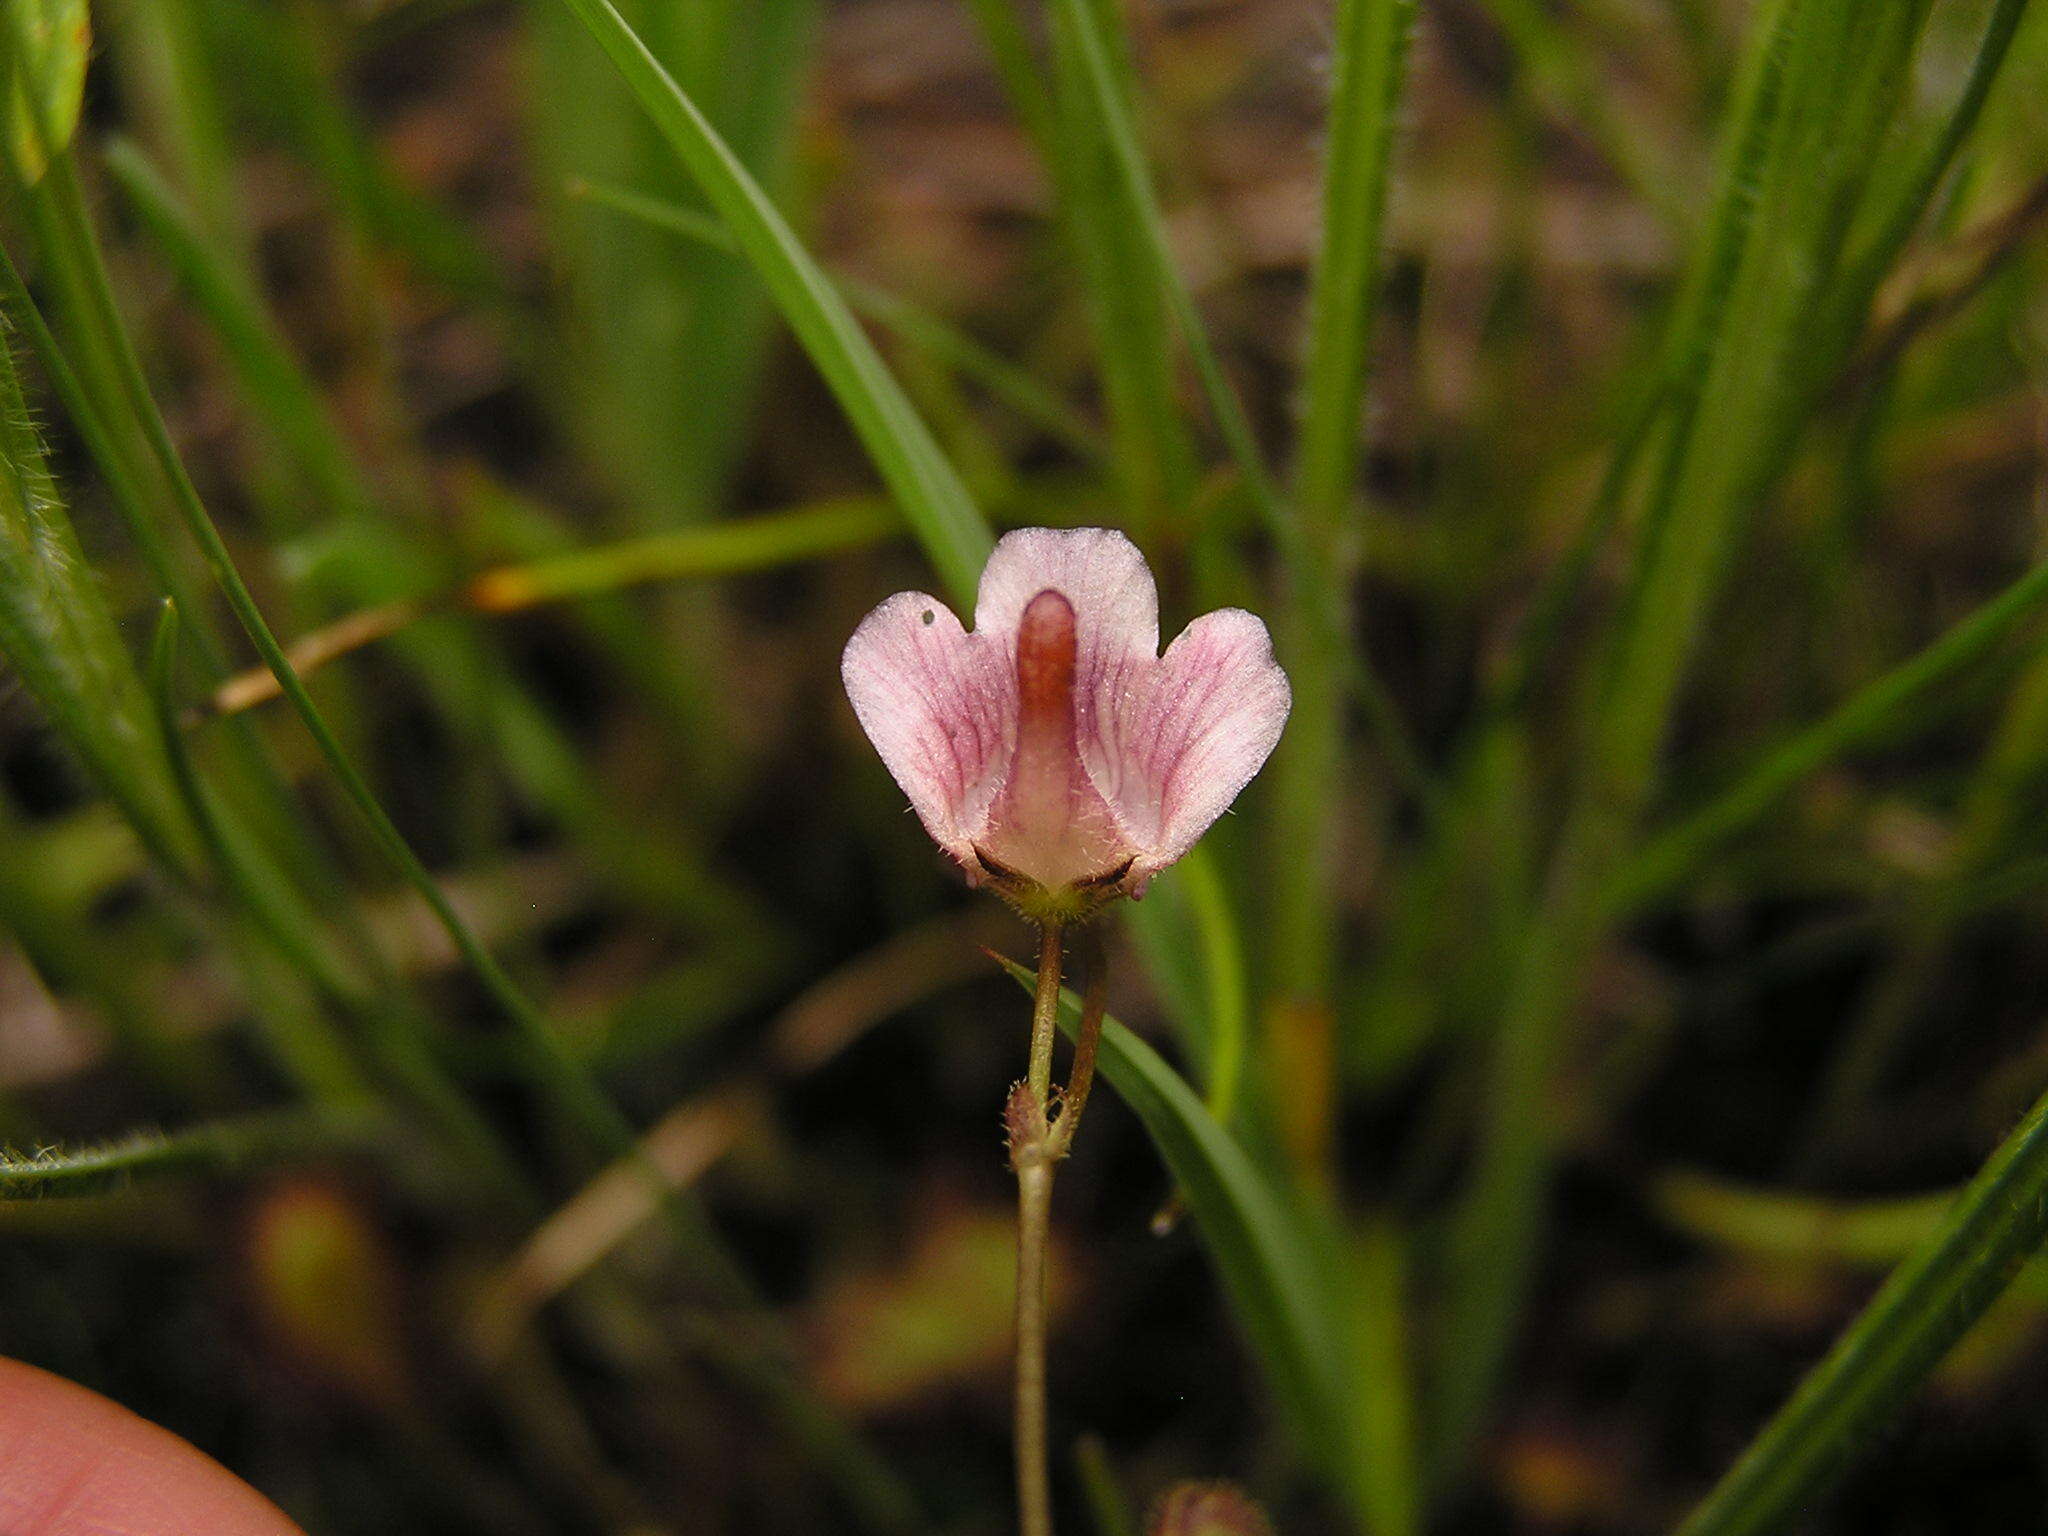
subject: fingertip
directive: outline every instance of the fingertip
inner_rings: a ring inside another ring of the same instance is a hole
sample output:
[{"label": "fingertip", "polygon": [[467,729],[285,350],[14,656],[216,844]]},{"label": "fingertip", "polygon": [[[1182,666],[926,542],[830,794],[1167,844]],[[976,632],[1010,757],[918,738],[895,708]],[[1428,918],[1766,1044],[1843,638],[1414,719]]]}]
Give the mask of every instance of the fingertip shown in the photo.
[{"label": "fingertip", "polygon": [[116,1530],[127,1536],[183,1536],[199,1530],[214,1536],[304,1536],[275,1506],[240,1479],[182,1439],[88,1389],[21,1362],[0,1358],[0,1530],[11,1536],[92,1536]]}]

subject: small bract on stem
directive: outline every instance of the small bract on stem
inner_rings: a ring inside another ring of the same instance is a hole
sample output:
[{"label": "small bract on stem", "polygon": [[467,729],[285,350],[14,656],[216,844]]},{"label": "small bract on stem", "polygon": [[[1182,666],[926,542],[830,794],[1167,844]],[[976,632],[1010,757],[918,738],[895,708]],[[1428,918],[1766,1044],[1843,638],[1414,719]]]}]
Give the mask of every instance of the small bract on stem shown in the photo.
[{"label": "small bract on stem", "polygon": [[1046,1424],[1046,1267],[1054,1170],[1071,1149],[1092,1084],[1106,997],[1106,963],[1091,936],[1087,991],[1066,1086],[1052,1083],[1066,938],[1120,896],[1141,897],[1150,879],[1184,855],[1268,759],[1287,717],[1291,696],[1262,621],[1243,610],[1220,610],[1196,620],[1160,654],[1156,586],[1137,547],[1114,530],[1023,530],[1001,539],[983,572],[971,632],[936,597],[901,592],[873,610],[848,643],[841,670],[860,722],[932,836],[976,885],[989,885],[1039,928],[1040,950],[1027,1076],[1013,1086],[1004,1114],[1009,1157],[1019,1183],[1015,1448],[1022,1536],[1053,1536]]}]

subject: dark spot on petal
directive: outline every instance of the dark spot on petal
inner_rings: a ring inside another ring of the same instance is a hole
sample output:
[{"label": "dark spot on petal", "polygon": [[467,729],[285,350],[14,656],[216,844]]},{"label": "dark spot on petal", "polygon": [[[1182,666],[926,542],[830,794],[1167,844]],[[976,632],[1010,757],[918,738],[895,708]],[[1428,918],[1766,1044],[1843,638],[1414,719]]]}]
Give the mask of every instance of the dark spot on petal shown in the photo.
[{"label": "dark spot on petal", "polygon": [[935,623],[935,611],[931,609],[927,609],[922,612],[921,618],[922,622],[925,626],[929,626]]}]

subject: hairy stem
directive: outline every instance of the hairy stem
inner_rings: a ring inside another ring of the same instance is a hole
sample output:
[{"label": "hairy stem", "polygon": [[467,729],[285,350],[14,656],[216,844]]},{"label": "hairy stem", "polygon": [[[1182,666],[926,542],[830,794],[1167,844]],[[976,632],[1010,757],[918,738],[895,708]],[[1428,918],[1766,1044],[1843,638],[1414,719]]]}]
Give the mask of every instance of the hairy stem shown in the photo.
[{"label": "hairy stem", "polygon": [[1052,1536],[1047,1424],[1046,1356],[1046,1268],[1053,1176],[1058,1154],[1047,1117],[1062,976],[1063,928],[1058,922],[1046,922],[1041,929],[1039,966],[1034,1002],[1030,1057],[1026,1081],[1013,1088],[1006,1113],[1010,1158],[1019,1186],[1014,1407],[1014,1444],[1020,1536]]},{"label": "hairy stem", "polygon": [[1059,921],[1048,921],[1041,928],[1039,961],[1027,1082],[1034,1098],[1041,1127],[1051,1091],[1051,1080],[1061,984],[1064,931]]}]

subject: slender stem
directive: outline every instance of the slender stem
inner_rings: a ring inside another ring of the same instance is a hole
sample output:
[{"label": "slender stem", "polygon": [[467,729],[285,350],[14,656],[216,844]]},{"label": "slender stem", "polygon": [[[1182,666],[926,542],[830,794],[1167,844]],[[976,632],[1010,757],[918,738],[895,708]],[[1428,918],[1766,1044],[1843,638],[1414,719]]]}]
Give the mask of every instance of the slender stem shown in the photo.
[{"label": "slender stem", "polygon": [[1036,1110],[1041,1122],[1050,1098],[1054,1043],[1057,1036],[1057,1022],[1062,979],[1063,927],[1056,921],[1048,921],[1041,929],[1040,951],[1027,1082],[1036,1100]]},{"label": "slender stem", "polygon": [[1020,1536],[1052,1536],[1047,1430],[1045,1271],[1054,1165],[1040,1148],[1027,1152],[1018,1168],[1019,1204],[1016,1326],[1017,1340],[1014,1405],[1017,1492]]},{"label": "slender stem", "polygon": [[1099,941],[1091,941],[1088,959],[1088,979],[1077,1029],[1068,1082],[1062,1093],[1060,1113],[1051,1133],[1051,1158],[1056,1161],[1069,1153],[1092,1087],[1102,1025],[1106,1010],[1108,972],[1106,957]]},{"label": "slender stem", "polygon": [[1019,1186],[1017,1265],[1014,1441],[1020,1536],[1052,1536],[1047,1424],[1046,1355],[1046,1258],[1050,1232],[1050,1204],[1057,1153],[1047,1117],[1062,979],[1063,927],[1053,920],[1042,925],[1028,1076],[1012,1091],[1006,1116],[1011,1161]]}]

